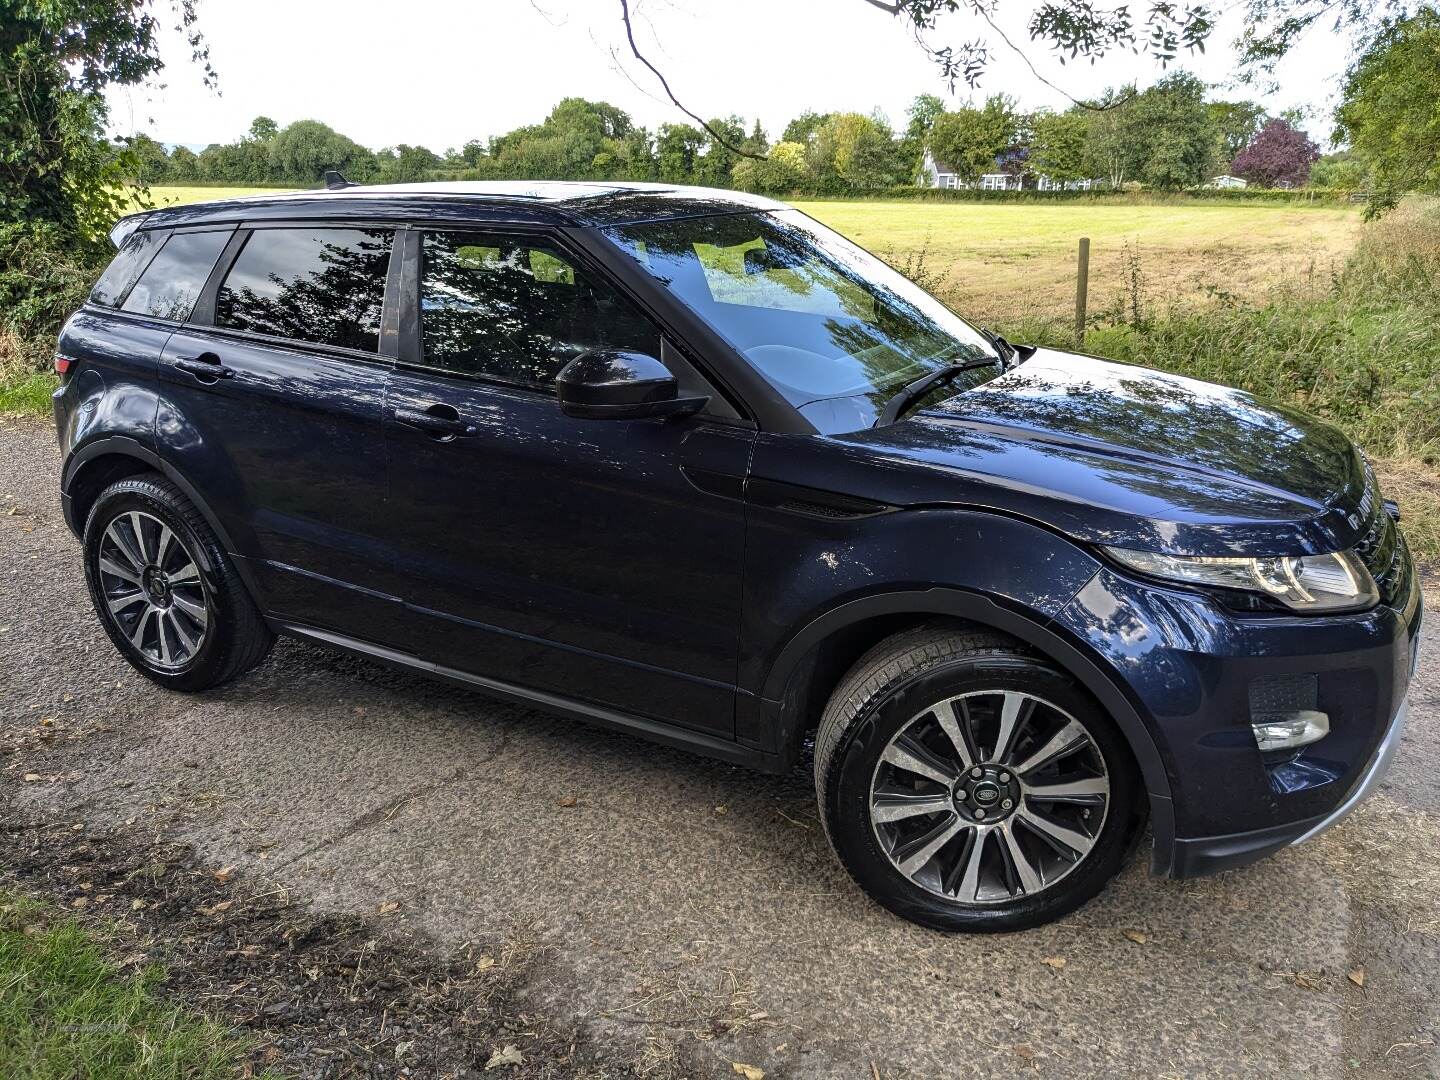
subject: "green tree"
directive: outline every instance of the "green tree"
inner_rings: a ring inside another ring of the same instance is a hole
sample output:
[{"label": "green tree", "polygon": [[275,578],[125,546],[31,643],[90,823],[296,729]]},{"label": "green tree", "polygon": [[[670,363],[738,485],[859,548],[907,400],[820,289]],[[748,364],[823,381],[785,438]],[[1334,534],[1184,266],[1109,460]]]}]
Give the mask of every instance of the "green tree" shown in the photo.
[{"label": "green tree", "polygon": [[1214,131],[1204,101],[1205,83],[1185,72],[1177,72],[1146,90],[1130,106],[1131,133],[1139,153],[1139,173],[1146,183],[1159,188],[1179,188],[1195,186],[1202,182],[1211,163],[1214,145]]},{"label": "green tree", "polygon": [[248,131],[249,138],[258,141],[265,141],[275,136],[279,130],[278,124],[271,118],[264,116],[257,116],[252,122]]},{"label": "green tree", "polygon": [[1014,146],[1019,125],[1019,120],[1012,101],[1004,96],[997,95],[989,97],[982,108],[966,108],[942,114],[935,120],[931,130],[930,145],[932,153],[938,161],[950,166],[965,182],[976,183],[982,174],[996,170],[998,159]]},{"label": "green tree", "polygon": [[852,188],[872,188],[896,183],[896,159],[894,139],[889,127],[876,118],[857,113],[833,113],[816,134],[811,153],[823,177],[831,177]]},{"label": "green tree", "polygon": [[738,117],[733,116],[726,118],[717,118],[709,120],[709,127],[722,138],[718,139],[704,132],[704,150],[694,166],[695,183],[719,188],[729,186],[731,168],[741,157],[731,148],[739,145],[746,139],[743,121]]},{"label": "green tree", "polygon": [[1336,141],[1348,140],[1358,157],[1369,167],[1374,182],[1368,211],[1372,216],[1394,206],[1401,194],[1410,191],[1440,193],[1440,10],[1424,6],[1411,17],[1390,23],[1347,72],[1337,113]]},{"label": "green tree", "polygon": [[[326,170],[337,170],[351,180],[369,179],[375,175],[377,166],[375,154],[320,122],[312,120],[301,120],[287,125],[268,142],[268,170],[275,179],[304,184],[318,183]],[[231,166],[227,148],[221,147],[215,163],[222,171]],[[201,155],[202,172],[206,171],[206,157],[215,147],[209,147]]]},{"label": "green tree", "polygon": [[196,154],[186,146],[177,145],[170,151],[167,172],[167,178],[173,182],[185,183],[193,181],[199,178],[199,172]]},{"label": "green tree", "polygon": [[782,134],[781,141],[797,143],[808,146],[812,141],[819,130],[830,118],[832,114],[815,112],[807,110],[788,123]]},{"label": "green tree", "polygon": [[1082,111],[1072,110],[1064,113],[1040,112],[1031,118],[1031,151],[1028,163],[1032,171],[1060,182],[1084,179],[1091,176],[1086,167],[1086,146],[1089,129],[1088,116]]},{"label": "green tree", "polygon": [[126,170],[125,179],[140,188],[164,182],[170,175],[170,159],[163,145],[147,134],[140,133],[127,137],[121,137],[117,141],[122,149],[128,152],[122,160],[122,168]]},{"label": "green tree", "polygon": [[1206,110],[1215,138],[1215,149],[1207,171],[1224,171],[1245,148],[1249,146],[1259,132],[1266,117],[1265,108],[1252,101],[1220,101],[1207,103]]},{"label": "green tree", "polygon": [[701,129],[689,125],[665,124],[660,128],[656,143],[656,153],[659,179],[664,182],[682,184],[695,182],[696,166],[707,137]]},{"label": "green tree", "polygon": [[1315,188],[1345,191],[1365,190],[1369,182],[1368,168],[1351,150],[1321,156],[1312,166],[1308,186]]},{"label": "green tree", "polygon": [[441,159],[426,147],[400,144],[376,154],[380,180],[391,183],[413,182],[425,179],[429,173],[441,165]]},{"label": "green tree", "polygon": [[937,95],[923,94],[916,97],[907,111],[908,121],[904,134],[897,143],[896,153],[899,166],[904,173],[901,179],[908,182],[919,179],[930,134],[935,121],[944,111],[944,102]]}]

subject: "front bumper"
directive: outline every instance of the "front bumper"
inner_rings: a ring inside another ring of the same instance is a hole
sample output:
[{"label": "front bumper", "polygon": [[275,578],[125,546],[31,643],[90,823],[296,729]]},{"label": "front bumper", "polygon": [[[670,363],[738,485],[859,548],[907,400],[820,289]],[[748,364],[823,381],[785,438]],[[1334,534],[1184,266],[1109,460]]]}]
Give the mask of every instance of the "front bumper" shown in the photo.
[{"label": "front bumper", "polygon": [[1303,843],[1337,823],[1352,811],[1375,790],[1389,770],[1402,739],[1408,712],[1408,701],[1402,701],[1385,734],[1364,772],[1348,796],[1331,812],[1317,817],[1273,827],[1225,835],[1199,838],[1177,838],[1174,843],[1170,875],[1180,878],[1206,875],[1246,865],[1259,860],[1284,847]]}]

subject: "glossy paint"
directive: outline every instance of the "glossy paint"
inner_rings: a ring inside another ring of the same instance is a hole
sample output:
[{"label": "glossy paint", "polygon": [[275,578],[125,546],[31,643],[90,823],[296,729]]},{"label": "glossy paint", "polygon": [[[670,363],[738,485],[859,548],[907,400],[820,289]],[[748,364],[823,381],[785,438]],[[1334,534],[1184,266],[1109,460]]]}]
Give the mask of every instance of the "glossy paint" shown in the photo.
[{"label": "glossy paint", "polygon": [[[780,205],[727,193],[646,185],[444,185],[272,196],[151,212],[141,229],[234,224],[238,232],[187,324],[145,319],[89,304],[68,323],[59,346],[79,363],[56,396],[68,521],[81,528],[87,480],[131,461],[166,472],[189,493],[239,561],[258,602],[276,627],[763,769],[789,769],[824,700],[812,685],[826,649],[875,627],[947,615],[1000,629],[1050,657],[1096,695],[1129,740],[1150,796],[1157,870],[1186,874],[1243,861],[1298,836],[1345,799],[1380,742],[1408,686],[1421,603],[1407,559],[1390,601],[1368,612],[1319,618],[1234,614],[1206,594],[1145,583],[1106,561],[1102,544],[1189,555],[1327,552],[1355,545],[1378,502],[1354,447],[1330,427],[1232,390],[1043,349],[1012,370],[963,392],[938,395],[901,423],[862,431],[835,430],[785,403],[707,325],[603,236],[604,226],[674,216],[762,212]],[[425,369],[418,349],[417,232],[439,224],[511,231],[565,247],[642,309],[663,335],[662,360],[683,393],[709,399],[696,415],[626,420],[567,417],[553,395]],[[378,352],[359,354],[220,330],[212,325],[215,286],[247,229],[293,220],[397,228]],[[1247,691],[1255,676],[1314,672],[1333,732],[1281,772],[1261,758],[1249,729]]]}]

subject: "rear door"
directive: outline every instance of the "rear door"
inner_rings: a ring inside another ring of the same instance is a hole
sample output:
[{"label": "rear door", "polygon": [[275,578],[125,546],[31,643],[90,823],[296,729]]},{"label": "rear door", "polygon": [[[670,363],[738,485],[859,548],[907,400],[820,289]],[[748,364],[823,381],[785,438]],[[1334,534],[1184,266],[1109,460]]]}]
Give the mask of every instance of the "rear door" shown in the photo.
[{"label": "rear door", "polygon": [[[402,317],[402,358],[392,382],[387,430],[402,588],[420,647],[437,663],[512,684],[729,736],[732,732],[744,530],[743,481],[755,435],[643,312],[578,252],[547,235],[479,228],[411,234],[405,300],[417,300],[414,320]],[[678,420],[596,420],[565,417],[555,399],[554,378],[565,362],[587,349],[606,347],[642,351],[666,360],[686,393],[712,394],[709,413]]]},{"label": "rear door", "polygon": [[393,595],[391,555],[384,538],[388,491],[382,425],[389,361],[381,352],[381,328],[394,233],[393,227],[284,223],[236,229],[189,320],[167,342],[161,361],[162,403],[158,431],[163,454],[205,496],[259,588],[262,605],[275,616],[376,640],[390,639],[399,602]]}]

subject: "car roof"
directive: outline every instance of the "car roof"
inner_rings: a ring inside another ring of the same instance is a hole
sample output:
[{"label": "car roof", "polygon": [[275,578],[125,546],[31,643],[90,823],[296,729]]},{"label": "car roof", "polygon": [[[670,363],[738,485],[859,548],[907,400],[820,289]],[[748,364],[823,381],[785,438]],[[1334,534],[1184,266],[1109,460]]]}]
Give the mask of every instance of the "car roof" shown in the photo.
[{"label": "car roof", "polygon": [[411,216],[426,220],[475,219],[477,210],[496,220],[595,227],[707,215],[785,209],[785,203],[732,190],[638,182],[480,181],[380,185],[353,185],[342,188],[268,193],[157,209],[143,213],[145,228],[243,221],[333,218],[357,220]]}]

